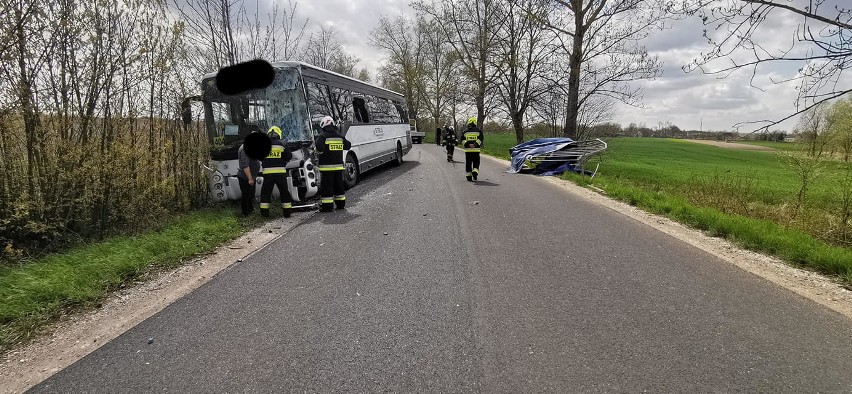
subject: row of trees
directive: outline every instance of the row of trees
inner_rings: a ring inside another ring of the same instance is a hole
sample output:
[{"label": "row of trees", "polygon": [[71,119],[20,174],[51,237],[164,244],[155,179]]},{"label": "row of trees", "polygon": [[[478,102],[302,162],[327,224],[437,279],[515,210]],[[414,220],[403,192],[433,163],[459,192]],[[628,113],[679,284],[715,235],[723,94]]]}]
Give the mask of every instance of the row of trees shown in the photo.
[{"label": "row of trees", "polygon": [[[383,18],[371,35],[371,44],[387,52],[389,59],[381,71],[380,81],[390,88],[403,92],[409,99],[409,112],[432,126],[461,121],[475,113],[480,125],[486,117],[511,123],[518,142],[524,141],[524,127],[539,123],[558,126],[562,135],[585,139],[591,131],[590,126],[609,119],[615,102],[641,106],[642,93],[635,81],[659,77],[662,64],[641,45],[641,41],[674,20],[697,15],[704,24],[709,48],[683,69],[724,76],[744,68],[759,76],[764,67],[774,63],[802,63],[802,69],[790,78],[774,79],[770,83],[797,83],[798,98],[788,118],[756,121],[761,132],[818,104],[840,97],[850,89],[842,75],[851,63],[850,9],[824,2],[800,6],[777,0],[415,0],[415,17]],[[758,40],[767,20],[777,21],[780,13],[797,15],[789,49],[780,52],[768,49]]]},{"label": "row of trees", "polygon": [[442,125],[475,116],[480,124],[488,117],[509,119],[519,142],[523,141],[527,117],[561,125],[562,133],[581,138],[587,131],[586,126],[608,117],[614,100],[634,104],[640,104],[641,91],[630,83],[637,79],[657,77],[661,66],[657,58],[648,54],[639,42],[655,28],[661,27],[667,12],[664,2],[624,0],[608,1],[466,0],[418,0],[412,4],[417,13],[414,17],[383,18],[371,35],[371,44],[385,51],[389,58],[381,71],[380,81],[390,88],[402,91],[409,99],[409,112],[419,119],[429,119],[427,126]]},{"label": "row of trees", "polygon": [[0,175],[0,264],[90,238],[148,228],[179,212],[196,208],[207,203],[207,187],[203,165],[208,157],[206,136],[195,130],[185,130],[179,120],[179,105],[183,97],[197,94],[199,76],[231,64],[259,57],[270,60],[299,59],[319,64],[345,74],[366,77],[356,66],[359,60],[346,52],[332,28],[322,27],[308,33],[308,22],[297,17],[297,4],[277,5],[267,12],[235,0],[187,0],[170,4],[160,0],[98,0],[94,1],[0,0]]}]

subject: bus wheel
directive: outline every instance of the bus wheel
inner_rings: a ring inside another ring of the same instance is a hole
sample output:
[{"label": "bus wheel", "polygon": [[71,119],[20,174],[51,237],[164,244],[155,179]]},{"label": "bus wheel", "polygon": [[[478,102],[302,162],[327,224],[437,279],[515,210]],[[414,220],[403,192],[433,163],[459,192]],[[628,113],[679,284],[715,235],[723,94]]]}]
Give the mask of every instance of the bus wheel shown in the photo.
[{"label": "bus wheel", "polygon": [[353,187],[357,184],[359,176],[360,175],[358,162],[353,153],[349,152],[346,157],[344,167],[345,168],[343,176],[344,180],[344,186],[347,190]]},{"label": "bus wheel", "polygon": [[402,165],[403,161],[403,153],[402,149],[401,144],[398,140],[397,142],[396,155],[394,163],[397,166]]}]

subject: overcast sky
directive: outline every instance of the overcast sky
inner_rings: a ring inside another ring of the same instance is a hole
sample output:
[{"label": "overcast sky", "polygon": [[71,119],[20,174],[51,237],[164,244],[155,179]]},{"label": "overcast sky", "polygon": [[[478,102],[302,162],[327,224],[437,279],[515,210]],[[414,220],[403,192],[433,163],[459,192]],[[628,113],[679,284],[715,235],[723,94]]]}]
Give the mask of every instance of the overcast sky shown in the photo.
[{"label": "overcast sky", "polygon": [[[663,75],[653,81],[641,82],[644,89],[643,109],[620,105],[613,121],[626,125],[632,122],[654,128],[662,122],[669,122],[683,129],[731,130],[735,123],[779,119],[795,111],[796,84],[773,84],[770,78],[779,79],[793,75],[800,65],[776,65],[760,69],[753,83],[760,88],[750,87],[751,70],[740,70],[723,79],[697,71],[685,73],[681,68],[702,52],[711,49],[702,36],[703,27],[697,19],[678,21],[669,29],[656,33],[644,42],[650,52],[658,55],[664,64]],[[375,27],[380,16],[415,15],[407,0],[302,0],[298,2],[300,16],[309,18],[309,28],[322,24],[334,26],[340,33],[338,37],[348,51],[361,59],[359,66],[368,68],[373,76],[385,56],[368,44],[370,31]],[[761,37],[767,48],[780,50],[789,47],[797,21],[777,12],[775,18],[766,22]],[[795,119],[772,129],[793,130]],[[746,125],[740,131],[752,131],[756,126]],[[848,74],[846,86],[851,85]]]}]

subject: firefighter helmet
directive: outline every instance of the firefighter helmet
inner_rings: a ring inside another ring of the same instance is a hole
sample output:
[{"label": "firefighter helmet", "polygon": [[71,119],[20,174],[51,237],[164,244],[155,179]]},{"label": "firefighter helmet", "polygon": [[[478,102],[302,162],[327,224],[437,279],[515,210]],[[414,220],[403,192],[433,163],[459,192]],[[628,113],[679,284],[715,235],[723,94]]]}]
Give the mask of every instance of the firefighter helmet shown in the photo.
[{"label": "firefighter helmet", "polygon": [[471,124],[476,125],[477,123],[477,119],[476,117],[472,117],[468,120],[468,124]]},{"label": "firefighter helmet", "polygon": [[330,125],[334,125],[335,124],[334,119],[330,116],[325,116],[320,122],[320,128],[323,129],[328,126]]},{"label": "firefighter helmet", "polygon": [[281,139],[283,138],[283,134],[281,130],[278,126],[271,126],[268,131],[267,134],[270,138],[276,138]]}]

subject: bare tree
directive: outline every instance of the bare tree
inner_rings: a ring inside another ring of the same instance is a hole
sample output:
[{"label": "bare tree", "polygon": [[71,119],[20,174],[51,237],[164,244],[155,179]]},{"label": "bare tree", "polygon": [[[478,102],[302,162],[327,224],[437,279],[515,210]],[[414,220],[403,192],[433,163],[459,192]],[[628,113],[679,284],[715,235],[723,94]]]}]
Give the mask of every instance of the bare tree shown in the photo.
[{"label": "bare tree", "polygon": [[812,107],[803,113],[799,120],[796,130],[802,137],[808,148],[807,152],[809,156],[817,159],[822,157],[829,142],[829,137],[828,133],[830,108],[826,102]]},{"label": "bare tree", "polygon": [[473,88],[471,95],[477,111],[477,123],[481,125],[497,100],[490,96],[497,79],[496,70],[491,66],[497,43],[497,33],[505,16],[500,14],[499,0],[419,0],[411,4],[417,11],[436,20],[439,27],[443,29],[448,41],[458,55],[458,60],[465,76],[472,82]]},{"label": "bare tree", "polygon": [[796,202],[792,218],[795,219],[805,203],[807,192],[815,180],[820,176],[823,165],[820,159],[809,155],[803,152],[793,151],[786,151],[778,155],[783,163],[794,171],[799,182],[799,189],[796,194]]},{"label": "bare tree", "polygon": [[371,82],[371,77],[368,69],[364,68],[362,68],[357,74],[357,79],[358,79],[365,82]]},{"label": "bare tree", "polygon": [[539,22],[545,18],[548,9],[535,0],[518,0],[519,5],[514,1],[508,1],[503,6],[503,13],[505,20],[497,34],[497,54],[495,68],[499,76],[497,85],[501,101],[512,123],[516,137],[516,142],[520,144],[524,141],[524,116],[529,107],[545,93],[549,87],[546,81],[550,72],[555,49],[554,38],[551,32],[543,28]]},{"label": "bare tree", "polygon": [[274,31],[272,35],[273,45],[273,51],[271,59],[274,61],[279,60],[289,60],[298,58],[301,50],[301,42],[308,22],[307,18],[297,29],[296,16],[298,3],[288,0],[287,7],[282,13],[280,17],[278,17],[279,10],[277,2],[273,7],[273,11],[270,19]]},{"label": "bare tree", "polygon": [[799,184],[799,189],[796,195],[796,204],[794,208],[793,217],[795,219],[806,200],[807,191],[814,181],[819,176],[824,165],[822,159],[828,140],[827,135],[829,108],[826,102],[815,106],[804,112],[798,123],[797,131],[806,138],[808,145],[808,151],[800,151],[782,152],[779,156],[783,164],[791,168],[796,174]]},{"label": "bare tree", "polygon": [[536,117],[548,125],[549,132],[549,136],[555,137],[561,133],[561,129],[560,124],[563,120],[566,106],[564,89],[561,85],[553,83],[548,83],[545,88],[545,92],[539,100],[533,103],[531,108]]},{"label": "bare tree", "polygon": [[602,96],[629,104],[641,101],[641,90],[631,83],[637,80],[654,78],[659,75],[661,65],[656,56],[650,56],[640,42],[655,29],[662,28],[665,20],[670,16],[669,7],[661,0],[553,0],[553,9],[544,24],[556,32],[564,52],[568,54],[568,78],[566,114],[564,131],[567,136],[578,138],[580,113],[585,103],[593,97]]},{"label": "bare tree", "polygon": [[249,59],[262,58],[272,61],[283,60],[292,60],[299,57],[303,38],[308,21],[307,18],[299,24],[297,15],[298,3],[288,0],[283,10],[278,2],[273,3],[271,11],[267,13],[264,21],[261,14],[260,2],[256,2],[253,10],[247,9],[243,0],[171,0],[180,17],[180,22],[187,33],[184,37],[195,61],[199,63],[198,71],[206,72]]},{"label": "bare tree", "polygon": [[579,112],[576,139],[582,140],[590,138],[591,128],[595,125],[612,119],[613,113],[614,102],[606,97],[602,96],[592,96],[583,102],[582,106]]},{"label": "bare tree", "polygon": [[213,70],[240,62],[238,44],[235,40],[235,32],[240,21],[240,16],[245,14],[242,1],[238,0],[173,0],[173,4],[181,17],[188,34],[184,36],[191,48],[195,48],[194,57],[203,62],[200,69]]},{"label": "bare tree", "polygon": [[423,32],[423,50],[424,54],[423,69],[423,77],[420,81],[424,104],[430,113],[435,127],[439,127],[445,124],[455,127],[454,113],[450,110],[453,104],[453,100],[459,97],[459,76],[457,72],[458,56],[452,49],[446,38],[444,29],[437,26],[438,21],[433,20],[429,21],[420,20],[420,28]]},{"label": "bare tree", "polygon": [[355,77],[355,68],[360,59],[346,52],[342,45],[337,38],[337,30],[330,26],[321,26],[320,30],[311,34],[308,40],[307,47],[304,52],[303,59],[307,62],[316,66],[351,77]]},{"label": "bare tree", "polygon": [[[745,122],[764,125],[753,131],[764,130],[802,113],[821,103],[841,96],[852,91],[852,85],[843,75],[852,65],[852,11],[847,2],[819,0],[815,1],[795,2],[779,0],[699,0],[687,2],[687,8],[698,15],[709,29],[705,29],[705,36],[713,48],[683,68],[688,71],[699,69],[705,73],[726,76],[739,69],[750,70],[752,86],[756,86],[755,76],[762,75],[762,67],[780,63],[800,65],[798,71],[790,77],[771,79],[772,84],[796,83],[798,94],[793,112],[780,119],[768,119]],[[769,29],[778,29],[777,22],[786,20],[796,23],[780,31],[792,31],[789,46],[780,50],[766,45]]]},{"label": "bare tree", "polygon": [[424,32],[422,23],[401,16],[393,19],[382,16],[379,20],[378,26],[370,33],[370,44],[375,47],[384,50],[388,56],[387,63],[381,67],[385,85],[393,90],[397,90],[406,96],[407,109],[410,117],[415,119],[419,118],[419,108],[423,98],[422,90],[424,78]]}]

